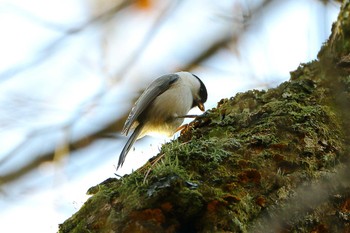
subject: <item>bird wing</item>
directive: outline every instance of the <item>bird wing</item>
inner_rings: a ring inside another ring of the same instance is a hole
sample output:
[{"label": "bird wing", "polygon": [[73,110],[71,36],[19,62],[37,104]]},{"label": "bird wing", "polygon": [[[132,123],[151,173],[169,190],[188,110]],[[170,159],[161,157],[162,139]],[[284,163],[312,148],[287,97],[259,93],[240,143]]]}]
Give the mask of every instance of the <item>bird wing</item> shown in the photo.
[{"label": "bird wing", "polygon": [[142,130],[143,126],[142,124],[139,124],[135,129],[132,134],[129,138],[122,151],[119,157],[118,163],[117,170],[122,166],[125,160],[126,156],[134,143],[137,139]]},{"label": "bird wing", "polygon": [[124,127],[122,133],[126,135],[127,135],[131,127],[135,121],[144,111],[144,110],[148,108],[148,107],[154,99],[165,91],[174,83],[180,78],[177,74],[168,74],[160,77],[153,81],[146,89],[138,99],[135,104],[128,116],[128,117],[124,125]]}]

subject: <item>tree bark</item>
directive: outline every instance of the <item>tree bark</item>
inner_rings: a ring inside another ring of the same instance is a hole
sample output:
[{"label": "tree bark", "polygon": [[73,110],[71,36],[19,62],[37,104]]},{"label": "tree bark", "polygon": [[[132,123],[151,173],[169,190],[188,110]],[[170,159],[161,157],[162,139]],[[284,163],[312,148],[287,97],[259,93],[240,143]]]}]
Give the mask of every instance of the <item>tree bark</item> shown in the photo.
[{"label": "tree bark", "polygon": [[331,36],[321,49],[317,60],[299,66],[291,75],[290,81],[282,83],[278,87],[263,91],[253,90],[238,94],[233,98],[221,100],[216,108],[210,110],[190,124],[178,139],[164,145],[156,158],[131,174],[118,179],[109,179],[87,191],[93,195],[77,213],[60,225],[60,232],[189,232],[279,232],[286,231],[309,232],[350,232],[350,180],[349,176],[350,100],[350,2],[345,0],[337,20],[333,25]]}]

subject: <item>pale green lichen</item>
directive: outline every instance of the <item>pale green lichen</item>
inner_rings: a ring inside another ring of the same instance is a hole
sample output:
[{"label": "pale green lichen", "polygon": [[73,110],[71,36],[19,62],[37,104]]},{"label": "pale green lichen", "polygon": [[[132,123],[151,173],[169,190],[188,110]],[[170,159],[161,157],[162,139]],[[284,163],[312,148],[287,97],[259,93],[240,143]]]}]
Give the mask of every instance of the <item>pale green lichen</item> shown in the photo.
[{"label": "pale green lichen", "polygon": [[[202,116],[196,119],[179,138],[163,146],[159,155],[140,169],[120,179],[110,179],[91,189],[92,196],[77,213],[60,226],[60,232],[167,232],[242,232],[264,229],[264,224],[279,231],[315,232],[349,230],[346,214],[350,212],[350,190],[340,191],[343,195],[337,196],[335,192],[328,194],[335,199],[322,199],[319,206],[311,206],[309,212],[305,212],[298,200],[290,201],[302,188],[325,181],[332,192],[335,181],[328,178],[335,168],[347,161],[350,150],[347,144],[350,136],[346,130],[350,128],[350,111],[345,111],[350,105],[350,76],[343,66],[340,71],[334,63],[350,51],[350,27],[343,28],[350,23],[345,12],[339,15],[340,21],[333,29],[334,34],[319,54],[320,60],[300,65],[298,69],[291,73],[291,80],[266,91],[252,90],[220,101],[217,107],[208,111]],[[335,211],[337,215],[325,215],[323,211]],[[342,8],[349,9],[349,1]],[[280,219],[271,225],[271,219]],[[310,202],[312,202],[313,194],[311,189]]]}]

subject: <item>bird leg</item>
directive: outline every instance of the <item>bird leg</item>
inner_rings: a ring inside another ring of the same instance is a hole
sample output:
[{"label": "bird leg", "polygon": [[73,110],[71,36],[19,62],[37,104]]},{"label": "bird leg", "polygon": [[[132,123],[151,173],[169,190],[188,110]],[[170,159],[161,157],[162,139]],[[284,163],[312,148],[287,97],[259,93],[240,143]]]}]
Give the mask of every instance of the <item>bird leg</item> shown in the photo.
[{"label": "bird leg", "polygon": [[175,118],[195,118],[199,116],[200,115],[186,115],[182,116],[178,116]]},{"label": "bird leg", "polygon": [[175,132],[181,131],[189,126],[187,125],[189,124],[183,124],[185,125],[181,125],[181,126],[177,128]]},{"label": "bird leg", "polygon": [[[185,115],[181,116],[177,116],[176,118],[195,118],[199,116],[200,115]],[[177,128],[175,132],[181,131],[186,128],[187,128],[188,124],[185,124]]]},{"label": "bird leg", "polygon": [[[205,113],[204,113],[200,115],[191,115],[177,116],[177,118],[200,118],[205,117]],[[175,132],[181,131],[185,129],[189,126],[189,124],[185,124],[177,128]]]}]

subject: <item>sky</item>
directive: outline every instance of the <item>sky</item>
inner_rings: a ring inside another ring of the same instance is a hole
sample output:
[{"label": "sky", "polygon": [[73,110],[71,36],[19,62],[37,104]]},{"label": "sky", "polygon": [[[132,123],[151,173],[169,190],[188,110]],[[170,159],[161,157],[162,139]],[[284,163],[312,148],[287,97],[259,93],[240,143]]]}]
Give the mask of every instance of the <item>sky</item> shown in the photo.
[{"label": "sky", "polygon": [[[150,4],[125,8],[117,14],[101,20],[97,17],[111,8],[111,1],[49,0],[25,0],[0,1],[0,26],[2,33],[0,48],[0,101],[0,176],[26,164],[40,155],[54,151],[56,162],[46,161],[31,172],[13,182],[1,185],[0,212],[0,232],[56,232],[59,224],[76,212],[87,199],[86,190],[108,178],[132,172],[156,155],[162,143],[177,138],[146,138],[137,142],[127,157],[122,169],[115,171],[120,151],[127,138],[119,135],[113,138],[102,138],[83,149],[71,152],[64,146],[69,142],[98,131],[110,123],[128,113],[133,101],[150,81],[163,74],[177,71],[193,60],[215,42],[229,37],[236,38],[190,71],[200,77],[206,85],[209,93],[206,109],[214,108],[220,100],[251,89],[267,89],[289,79],[289,72],[295,70],[300,63],[315,60],[320,47],[329,36],[332,22],[336,20],[340,5],[330,2],[326,7],[316,0],[279,1],[263,10],[253,9],[262,1],[224,0],[219,3],[210,0],[176,1],[138,1]],[[199,110],[193,109],[191,114],[200,114]]]}]

